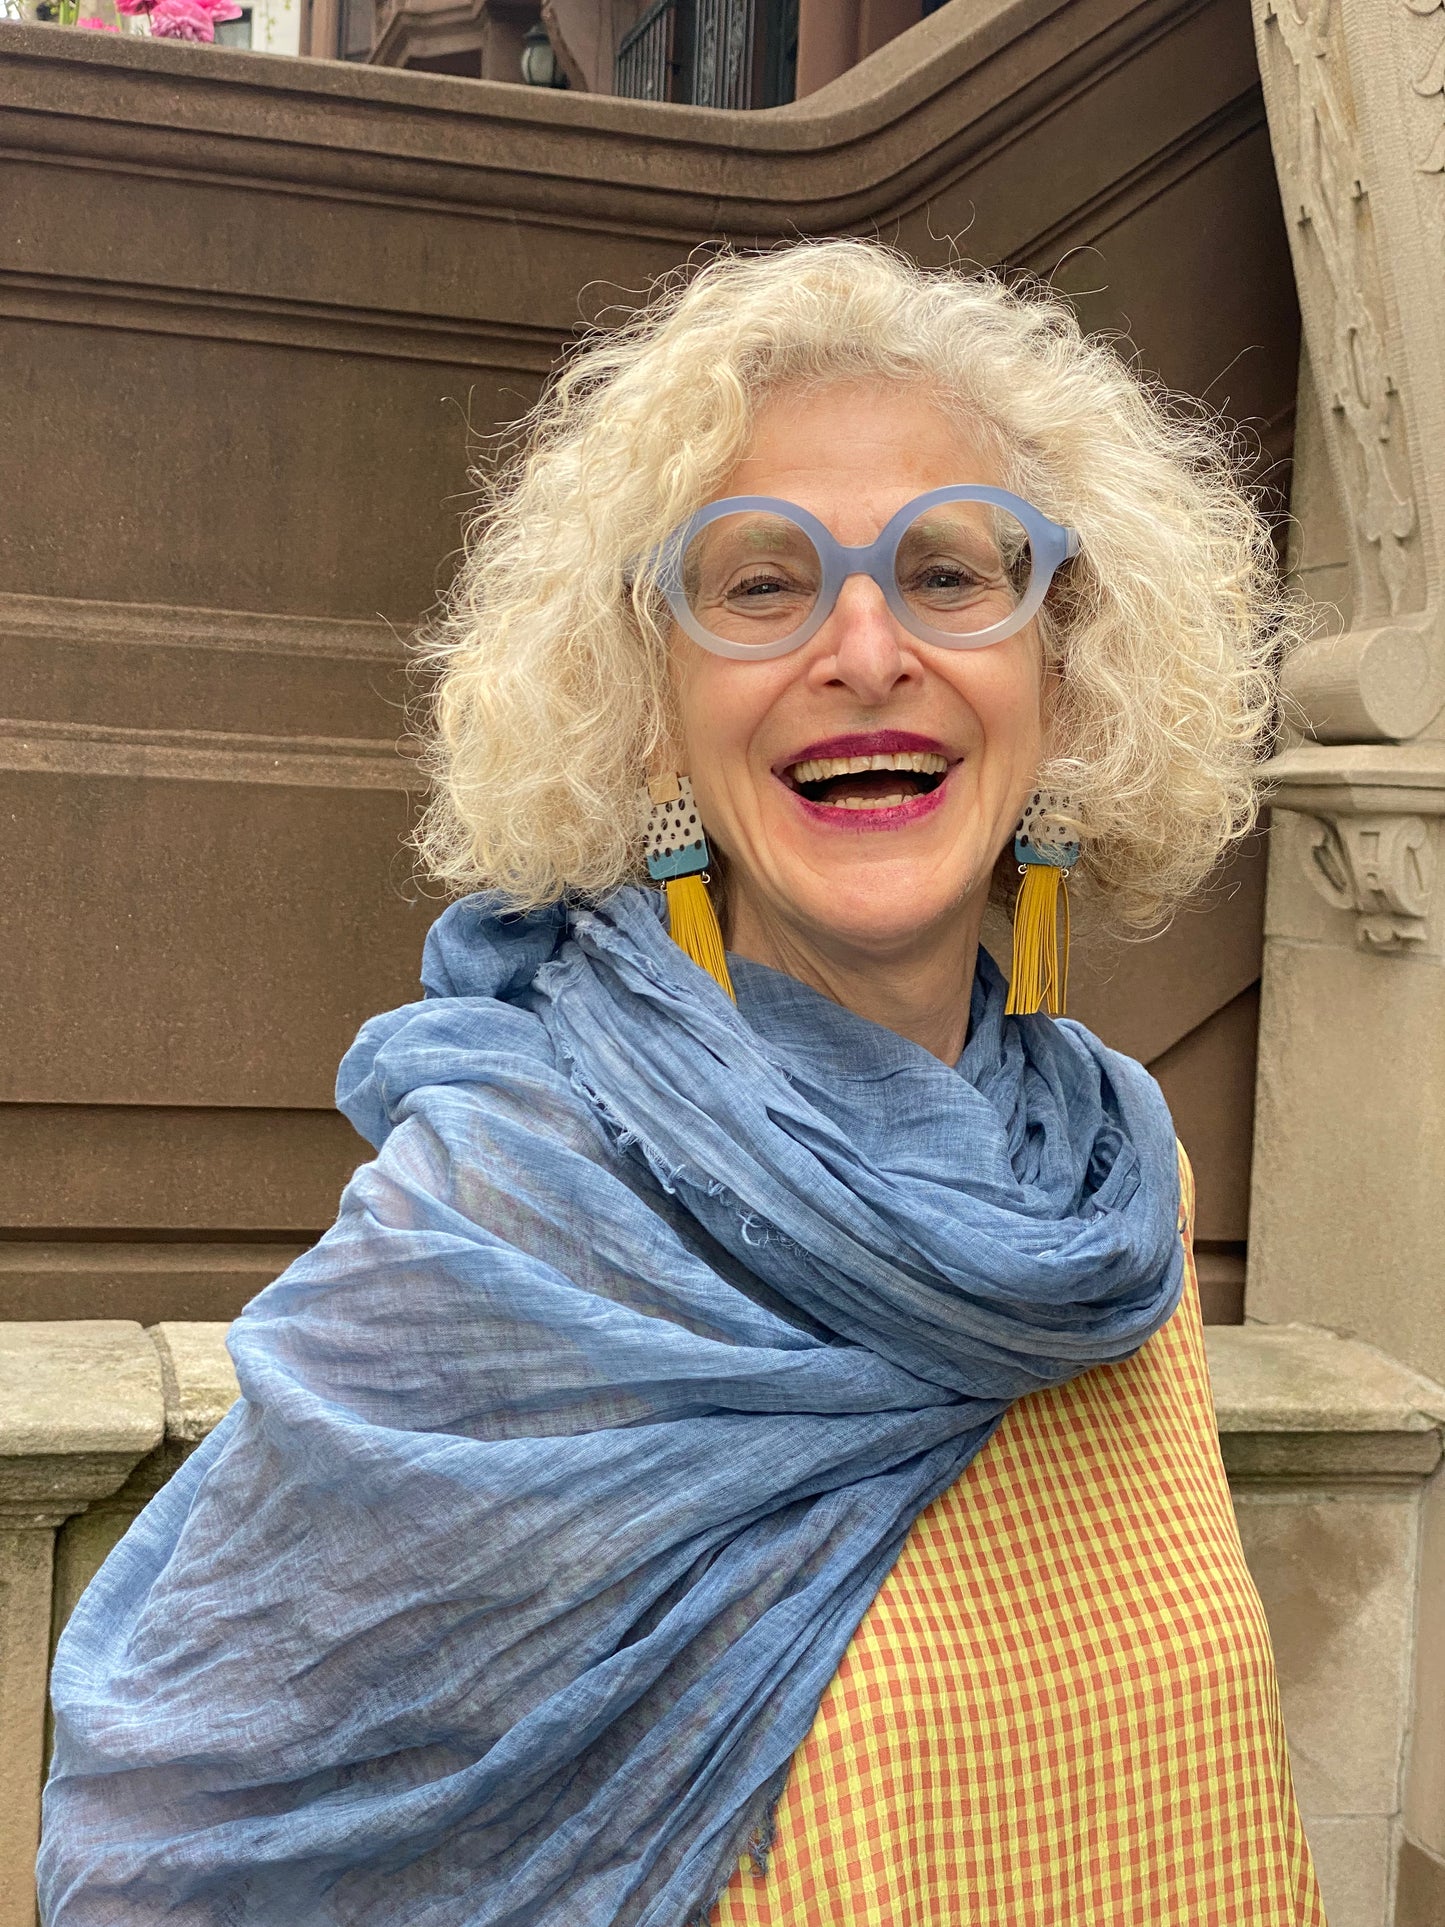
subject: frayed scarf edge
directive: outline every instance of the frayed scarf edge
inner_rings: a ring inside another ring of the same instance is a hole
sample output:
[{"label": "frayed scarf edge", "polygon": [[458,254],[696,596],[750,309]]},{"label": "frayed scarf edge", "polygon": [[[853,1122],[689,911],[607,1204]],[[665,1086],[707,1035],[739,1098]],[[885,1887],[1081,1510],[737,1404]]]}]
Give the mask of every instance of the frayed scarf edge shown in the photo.
[{"label": "frayed scarf edge", "polygon": [[752,1876],[758,1880],[765,1880],[777,1837],[777,1802],[770,1806],[765,1818],[755,1826],[735,1865],[720,1881],[709,1900],[686,1918],[682,1927],[709,1927],[712,1915],[731,1884],[735,1872],[751,1861]]}]

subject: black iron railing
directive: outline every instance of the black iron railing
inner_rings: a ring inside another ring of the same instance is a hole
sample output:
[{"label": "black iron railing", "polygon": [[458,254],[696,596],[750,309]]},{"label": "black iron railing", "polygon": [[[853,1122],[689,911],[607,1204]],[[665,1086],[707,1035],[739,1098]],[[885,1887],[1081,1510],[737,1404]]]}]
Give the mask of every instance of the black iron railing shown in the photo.
[{"label": "black iron railing", "polygon": [[681,101],[703,106],[740,109],[778,105],[793,98],[797,37],[797,0],[655,0],[618,44],[614,85],[618,94],[637,99]]},{"label": "black iron railing", "polygon": [[722,108],[748,108],[754,105],[755,33],[754,0],[694,0],[691,100],[696,104]]},{"label": "black iron railing", "polygon": [[615,87],[619,95],[642,100],[665,101],[677,98],[676,78],[677,0],[656,0],[620,42],[616,54]]}]

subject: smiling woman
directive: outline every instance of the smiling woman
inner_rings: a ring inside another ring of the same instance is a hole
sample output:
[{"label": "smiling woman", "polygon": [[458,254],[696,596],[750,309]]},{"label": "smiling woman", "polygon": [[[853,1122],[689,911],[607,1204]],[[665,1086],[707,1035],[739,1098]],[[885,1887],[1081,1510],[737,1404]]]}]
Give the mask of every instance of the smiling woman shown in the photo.
[{"label": "smiling woman", "polygon": [[[728,530],[716,570],[702,569],[688,599],[696,622],[782,633],[741,669],[732,651],[674,645],[677,756],[690,772],[709,834],[725,857],[727,933],[735,951],[802,979],[838,1002],[910,1038],[951,1065],[962,1051],[980,927],[995,863],[1036,784],[1047,746],[1043,650],[1032,618],[1053,570],[1029,570],[1026,522],[1068,538],[1027,504],[1000,491],[998,471],[960,421],[925,392],[852,382],[784,390],[759,407],[748,452],[720,486],[724,502],[762,496],[796,500],[837,564],[819,578],[792,541],[735,539],[731,526],[752,510],[707,525]],[[1004,517],[1019,535],[1001,536]]]},{"label": "smiling woman", "polygon": [[1272,653],[1286,639],[1267,533],[1205,421],[1153,398],[1060,307],[980,278],[921,274],[874,245],[835,242],[715,263],[573,360],[492,491],[438,637],[425,852],[463,898],[428,937],[423,1001],[370,1022],[341,1066],[337,1100],[379,1153],[355,1175],[328,1236],[246,1309],[230,1340],[244,1397],[129,1532],[70,1620],[54,1664],[56,1741],[40,1870],[46,1927],[342,1927],[855,1927],[1324,1926],[1292,1791],[1267,1630],[1244,1564],[1214,1431],[1191,1251],[1191,1183],[1160,1093],[1142,1068],[1050,1014],[1006,984],[979,942],[989,892],[1023,867],[1022,906],[1074,868],[1124,921],[1148,922],[1193,887],[1250,819]]},{"label": "smiling woman", "polygon": [[[1150,926],[1196,887],[1231,838],[1252,824],[1259,739],[1273,704],[1271,665],[1289,634],[1267,526],[1236,485],[1227,439],[1198,405],[1164,404],[1055,299],[1019,295],[987,276],[923,275],[876,247],[834,242],[717,264],[580,351],[528,426],[516,464],[494,478],[433,656],[443,675],[431,757],[438,791],[421,840],[432,870],[460,887],[499,887],[520,906],[548,903],[570,889],[594,898],[639,873],[631,807],[639,769],[676,749],[675,629],[698,635],[665,594],[676,541],[733,493],[761,494],[765,469],[832,468],[834,494],[865,488],[871,515],[850,501],[847,523],[804,513],[794,540],[874,541],[894,509],[872,470],[879,432],[913,478],[897,486],[993,481],[1033,510],[1040,522],[1009,539],[980,515],[967,520],[1048,589],[1031,615],[1050,688],[1050,744],[1040,783],[1069,792],[1089,826],[1081,867],[1121,923]],[[1080,553],[1043,577],[1035,539],[1042,525],[1076,531]],[[836,584],[845,600],[906,609],[903,593],[856,577]],[[916,450],[888,422],[887,395],[924,437]],[[711,552],[704,523],[693,578]]]}]

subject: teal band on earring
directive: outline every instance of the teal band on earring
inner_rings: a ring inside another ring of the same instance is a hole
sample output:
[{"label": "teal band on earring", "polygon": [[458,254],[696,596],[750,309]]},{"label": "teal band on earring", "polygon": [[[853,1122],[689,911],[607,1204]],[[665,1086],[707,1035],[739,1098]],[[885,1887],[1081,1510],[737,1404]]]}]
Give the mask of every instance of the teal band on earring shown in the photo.
[{"label": "teal band on earring", "polygon": [[707,871],[709,866],[708,846],[705,837],[674,852],[647,857],[646,864],[649,877],[659,883]]}]

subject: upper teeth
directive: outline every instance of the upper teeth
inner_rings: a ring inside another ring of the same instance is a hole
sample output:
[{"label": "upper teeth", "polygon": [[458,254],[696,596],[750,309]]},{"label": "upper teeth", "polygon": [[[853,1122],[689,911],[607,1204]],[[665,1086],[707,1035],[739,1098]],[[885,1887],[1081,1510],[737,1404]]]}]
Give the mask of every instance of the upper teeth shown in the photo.
[{"label": "upper teeth", "polygon": [[939,753],[923,751],[901,751],[862,756],[821,758],[800,762],[792,766],[790,773],[794,782],[801,784],[820,781],[836,777],[877,770],[894,771],[902,770],[928,774],[944,774],[948,767],[947,758]]}]

